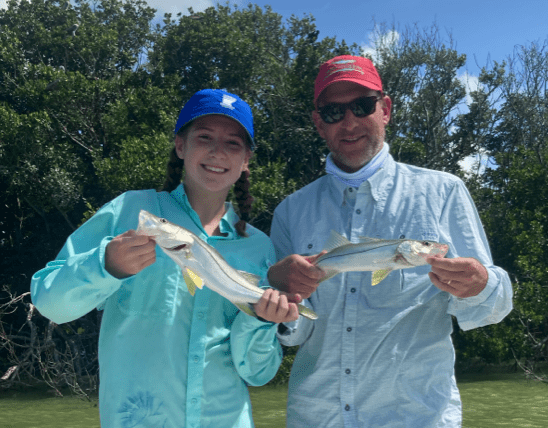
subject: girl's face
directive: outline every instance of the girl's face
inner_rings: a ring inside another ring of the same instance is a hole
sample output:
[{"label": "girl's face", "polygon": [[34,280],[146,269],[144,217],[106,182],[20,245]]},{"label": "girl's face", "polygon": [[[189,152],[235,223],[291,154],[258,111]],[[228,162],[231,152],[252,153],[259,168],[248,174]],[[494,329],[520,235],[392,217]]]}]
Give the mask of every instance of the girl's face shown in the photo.
[{"label": "girl's face", "polygon": [[221,115],[205,115],[194,120],[187,131],[185,137],[176,136],[175,146],[178,157],[184,160],[185,172],[185,185],[213,192],[228,192],[230,188],[239,178],[242,172],[248,168],[248,164],[252,153],[247,143],[247,133],[241,125],[231,118]]}]

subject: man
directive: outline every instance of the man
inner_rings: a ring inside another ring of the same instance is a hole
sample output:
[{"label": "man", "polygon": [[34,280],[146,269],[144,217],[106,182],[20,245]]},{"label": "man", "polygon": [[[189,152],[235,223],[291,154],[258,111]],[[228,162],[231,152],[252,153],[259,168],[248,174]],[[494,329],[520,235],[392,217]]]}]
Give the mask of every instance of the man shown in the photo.
[{"label": "man", "polygon": [[[300,345],[290,376],[287,416],[288,427],[391,427],[461,427],[461,402],[454,375],[455,356],[451,338],[453,314],[463,331],[498,322],[512,309],[512,289],[507,273],[493,265],[487,241],[473,202],[462,181],[453,175],[394,162],[384,138],[386,126],[390,118],[391,99],[383,93],[381,80],[371,61],[361,57],[339,56],[321,65],[315,84],[313,120],[321,137],[325,139],[330,152],[326,164],[326,175],[286,198],[275,210],[271,233],[279,262],[269,269],[269,283],[287,292],[300,293],[319,316],[315,322],[301,319],[288,325],[280,337],[287,346]],[[449,245],[448,258],[429,258],[427,266],[393,271],[379,285],[371,287],[371,272],[352,272],[340,274],[318,285],[324,273],[312,264],[318,256],[300,256],[320,253],[332,229],[356,243],[363,236],[385,239],[413,239],[438,241]]]}]

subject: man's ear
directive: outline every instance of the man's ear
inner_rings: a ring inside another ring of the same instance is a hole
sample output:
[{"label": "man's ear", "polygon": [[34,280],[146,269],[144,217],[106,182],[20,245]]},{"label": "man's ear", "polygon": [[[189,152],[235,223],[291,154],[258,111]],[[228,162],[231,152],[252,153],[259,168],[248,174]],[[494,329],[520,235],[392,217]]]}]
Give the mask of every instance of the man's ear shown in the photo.
[{"label": "man's ear", "polygon": [[390,98],[387,95],[383,97],[382,111],[383,113],[383,122],[385,126],[389,123],[391,115],[391,110],[392,102]]}]

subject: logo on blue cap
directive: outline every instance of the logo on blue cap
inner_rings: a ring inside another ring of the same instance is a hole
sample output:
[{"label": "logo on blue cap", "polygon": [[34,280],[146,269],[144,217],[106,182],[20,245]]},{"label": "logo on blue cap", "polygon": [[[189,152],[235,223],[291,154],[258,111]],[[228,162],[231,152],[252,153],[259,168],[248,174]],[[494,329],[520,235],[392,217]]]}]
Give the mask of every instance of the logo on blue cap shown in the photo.
[{"label": "logo on blue cap", "polygon": [[180,113],[174,132],[177,134],[182,127],[193,120],[204,115],[217,114],[223,115],[231,118],[238,122],[246,131],[250,140],[251,150],[255,149],[254,137],[253,118],[251,110],[248,104],[236,95],[227,92],[223,90],[211,89],[207,89],[196,92],[184,106]]}]

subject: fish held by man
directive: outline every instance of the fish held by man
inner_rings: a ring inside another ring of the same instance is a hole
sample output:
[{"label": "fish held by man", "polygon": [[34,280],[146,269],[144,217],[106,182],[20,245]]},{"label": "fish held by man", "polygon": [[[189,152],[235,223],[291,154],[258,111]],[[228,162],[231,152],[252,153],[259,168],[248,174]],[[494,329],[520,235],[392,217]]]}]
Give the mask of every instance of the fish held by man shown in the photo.
[{"label": "fish held by man", "polygon": [[[257,316],[252,305],[260,300],[264,290],[257,286],[260,280],[259,276],[246,272],[237,270],[230,266],[218,251],[203,241],[196,235],[190,231],[163,218],[158,217],[144,210],[140,210],[137,234],[153,237],[156,243],[182,270],[184,279],[190,293],[194,295],[196,287],[201,289],[204,285],[221,295],[230,301],[242,311],[251,316]],[[303,305],[298,304],[299,314],[312,320],[317,319],[317,315],[311,310]]]},{"label": "fish held by man", "polygon": [[357,271],[372,271],[372,286],[376,285],[386,278],[391,271],[400,269],[411,268],[427,264],[426,258],[436,256],[445,256],[449,249],[448,245],[431,241],[424,240],[420,241],[407,239],[387,240],[365,237],[359,238],[359,243],[353,243],[333,230],[324,248],[327,253],[319,257],[315,264],[326,272],[326,276],[320,281],[324,281],[342,272]]}]

